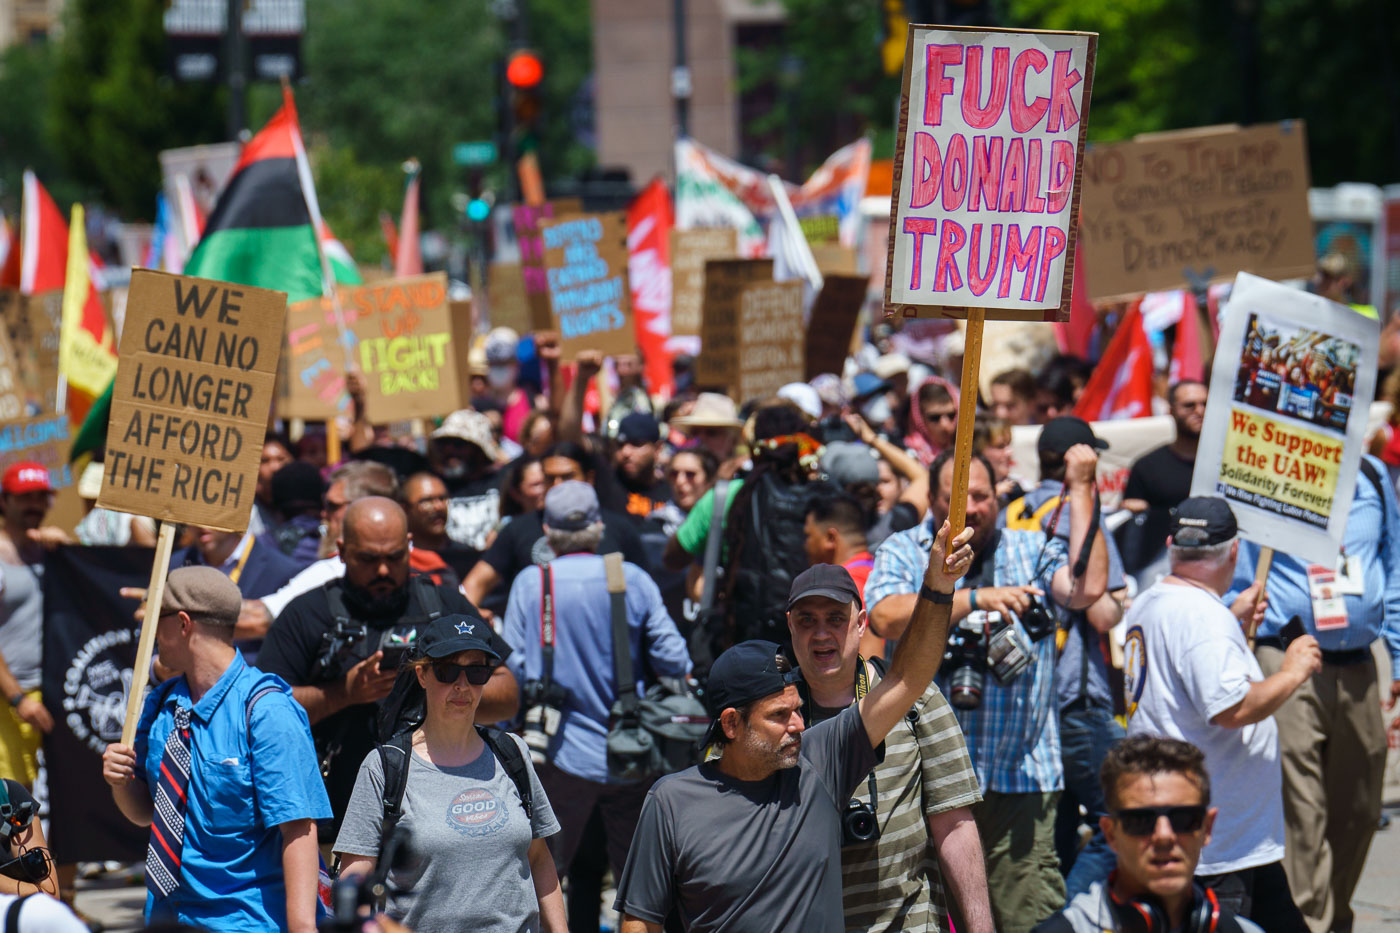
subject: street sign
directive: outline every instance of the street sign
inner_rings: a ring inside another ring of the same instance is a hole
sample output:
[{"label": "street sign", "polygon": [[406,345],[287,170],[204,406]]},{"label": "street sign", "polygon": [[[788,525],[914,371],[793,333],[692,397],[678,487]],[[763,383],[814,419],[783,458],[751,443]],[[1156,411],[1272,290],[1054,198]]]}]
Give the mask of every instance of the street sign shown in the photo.
[{"label": "street sign", "polygon": [[453,162],[460,166],[482,166],[494,163],[498,160],[498,151],[496,143],[490,140],[460,142],[455,144],[453,148]]}]

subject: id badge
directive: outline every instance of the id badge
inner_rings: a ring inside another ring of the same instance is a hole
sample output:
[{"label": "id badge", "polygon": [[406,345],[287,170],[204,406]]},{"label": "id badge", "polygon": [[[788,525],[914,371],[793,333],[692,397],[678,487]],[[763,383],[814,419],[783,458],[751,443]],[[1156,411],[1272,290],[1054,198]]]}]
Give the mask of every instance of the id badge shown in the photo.
[{"label": "id badge", "polygon": [[1338,559],[1337,575],[1338,573],[1337,585],[1339,592],[1343,595],[1351,595],[1360,596],[1364,594],[1364,577],[1362,563],[1358,556],[1342,554]]},{"label": "id badge", "polygon": [[1348,619],[1340,577],[1336,570],[1319,565],[1311,565],[1308,569],[1308,580],[1313,612],[1315,631],[1337,630],[1348,626]]}]

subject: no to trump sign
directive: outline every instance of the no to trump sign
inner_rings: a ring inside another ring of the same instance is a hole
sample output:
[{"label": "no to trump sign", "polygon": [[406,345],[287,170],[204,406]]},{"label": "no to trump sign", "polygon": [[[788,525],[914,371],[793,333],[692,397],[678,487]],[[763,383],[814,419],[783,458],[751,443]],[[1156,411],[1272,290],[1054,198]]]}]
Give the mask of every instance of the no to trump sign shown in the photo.
[{"label": "no to trump sign", "polygon": [[106,467],[98,506],[150,516],[164,522],[184,522],[230,531],[245,530],[252,510],[256,474],[274,389],[286,310],[285,293],[228,283],[139,269],[133,271],[108,430]]},{"label": "no to trump sign", "polygon": [[888,250],[885,305],[908,316],[963,317],[968,307],[986,308],[988,319],[1043,320],[1067,319],[1075,245],[1081,159],[1085,140],[1097,35],[1088,33],[964,29],[910,25],[907,42],[894,177],[895,202]]}]

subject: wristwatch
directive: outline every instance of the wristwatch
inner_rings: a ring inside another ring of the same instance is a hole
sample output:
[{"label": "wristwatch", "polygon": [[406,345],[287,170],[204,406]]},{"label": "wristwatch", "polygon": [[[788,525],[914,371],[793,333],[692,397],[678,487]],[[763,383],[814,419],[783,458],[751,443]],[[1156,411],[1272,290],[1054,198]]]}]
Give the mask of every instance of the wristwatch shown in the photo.
[{"label": "wristwatch", "polygon": [[932,603],[948,605],[953,602],[954,593],[943,593],[932,589],[923,583],[920,590],[920,597],[927,600]]},{"label": "wristwatch", "polygon": [[9,698],[10,706],[17,708],[20,703],[25,699],[26,695],[22,690]]}]

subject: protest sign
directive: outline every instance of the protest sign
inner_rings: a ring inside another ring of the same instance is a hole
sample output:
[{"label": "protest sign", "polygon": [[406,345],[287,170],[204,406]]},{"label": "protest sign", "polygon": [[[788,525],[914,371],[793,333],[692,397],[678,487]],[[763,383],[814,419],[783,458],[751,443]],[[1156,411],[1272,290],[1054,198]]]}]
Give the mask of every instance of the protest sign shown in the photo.
[{"label": "protest sign", "polygon": [[620,213],[582,214],[555,220],[546,219],[539,221],[552,322],[549,328],[560,333],[563,359],[572,361],[581,350],[597,349],[607,356],[637,353],[629,287],[626,214]]},{"label": "protest sign", "polygon": [[71,442],[71,427],[67,414],[50,414],[0,422],[0,472],[17,462],[26,461],[37,462],[47,469],[55,493],[53,505],[45,519],[45,524],[57,526],[70,533],[84,515],[85,511],[68,458]]},{"label": "protest sign", "polygon": [[849,351],[853,332],[865,300],[869,279],[864,276],[826,273],[822,288],[815,298],[806,328],[804,382],[822,373],[841,374]]},{"label": "protest sign", "polygon": [[491,327],[508,327],[520,334],[530,332],[533,326],[530,307],[525,290],[520,263],[494,263],[489,266],[487,274],[487,317]]},{"label": "protest sign", "polygon": [[739,293],[739,319],[740,347],[736,398],[749,399],[775,395],[784,384],[804,381],[804,342],[796,338],[803,330],[803,284],[798,281],[760,282],[745,285]]},{"label": "protest sign", "polygon": [[286,294],[265,289],[138,269],[133,272],[108,429],[106,467],[98,506],[154,517],[164,523],[183,522],[229,531],[243,531],[249,522],[261,450],[273,394],[286,310]]},{"label": "protest sign", "polygon": [[4,307],[5,322],[20,384],[27,403],[32,411],[49,412],[57,410],[58,354],[62,306],[62,290],[57,290],[27,296],[9,290],[0,299]]},{"label": "protest sign", "polygon": [[738,257],[738,232],[732,228],[696,228],[687,230],[672,229],[670,242],[672,285],[671,334],[675,336],[699,336],[701,332],[701,316],[704,288],[706,260]]},{"label": "protest sign", "polygon": [[325,421],[336,416],[345,404],[344,375],[347,364],[365,376],[366,405],[372,419],[381,421],[443,415],[459,407],[457,367],[450,344],[453,337],[445,273],[384,280],[371,285],[341,286],[337,293],[347,331],[342,345],[332,303],[323,297],[295,303],[289,311],[287,333],[288,363],[279,396],[279,415]]},{"label": "protest sign", "polygon": [[450,301],[449,306],[449,315],[451,331],[450,345],[457,375],[458,397],[457,407],[470,407],[472,398],[470,353],[475,337],[473,301]]},{"label": "protest sign", "polygon": [[1082,240],[1092,299],[1105,300],[1189,286],[1188,272],[1215,281],[1231,281],[1237,272],[1246,270],[1272,280],[1311,275],[1314,263],[1308,200],[1309,179],[1305,129],[1302,120],[1244,128],[1221,127],[1143,136],[1131,141],[1090,145],[1084,154]]},{"label": "protest sign", "polygon": [[[1120,509],[1128,474],[1133,463],[1147,453],[1175,440],[1175,423],[1170,417],[1163,415],[1128,419],[1090,422],[1090,426],[1096,436],[1108,443],[1109,447],[1098,452],[1096,478],[1103,514],[1109,514]],[[1043,426],[1037,425],[1017,426],[1011,428],[1011,474],[1025,489],[1034,486],[1040,480],[1037,442]]]},{"label": "protest sign", "polygon": [[1374,320],[1320,297],[1240,272],[1226,310],[1212,370],[1210,393],[1192,480],[1192,494],[1223,496],[1230,500],[1242,535],[1266,548],[1279,548],[1303,560],[1330,567],[1337,559],[1354,490],[1376,378],[1380,325]]},{"label": "protest sign", "polygon": [[705,262],[704,289],[702,305],[701,353],[696,362],[696,377],[699,384],[707,388],[722,388],[726,391],[737,389],[740,346],[740,320],[739,297],[745,285],[757,282],[772,282],[773,261],[769,259],[712,259]]},{"label": "protest sign", "polygon": [[520,259],[520,268],[529,314],[529,327],[520,332],[552,329],[548,281],[546,277],[544,250],[540,227],[541,221],[563,217],[581,212],[583,203],[577,198],[551,200],[539,206],[514,205],[512,217]]},{"label": "protest sign", "polygon": [[983,308],[987,319],[1067,320],[1074,264],[1080,175],[1097,41],[1092,33],[951,28],[910,25],[908,34],[894,171],[894,214],[889,230],[885,293],[886,310],[907,316],[964,317],[968,308]]},{"label": "protest sign", "polygon": [[23,384],[19,358],[14,351],[6,328],[0,328],[0,420],[12,420],[22,417],[26,412],[25,388]]}]

